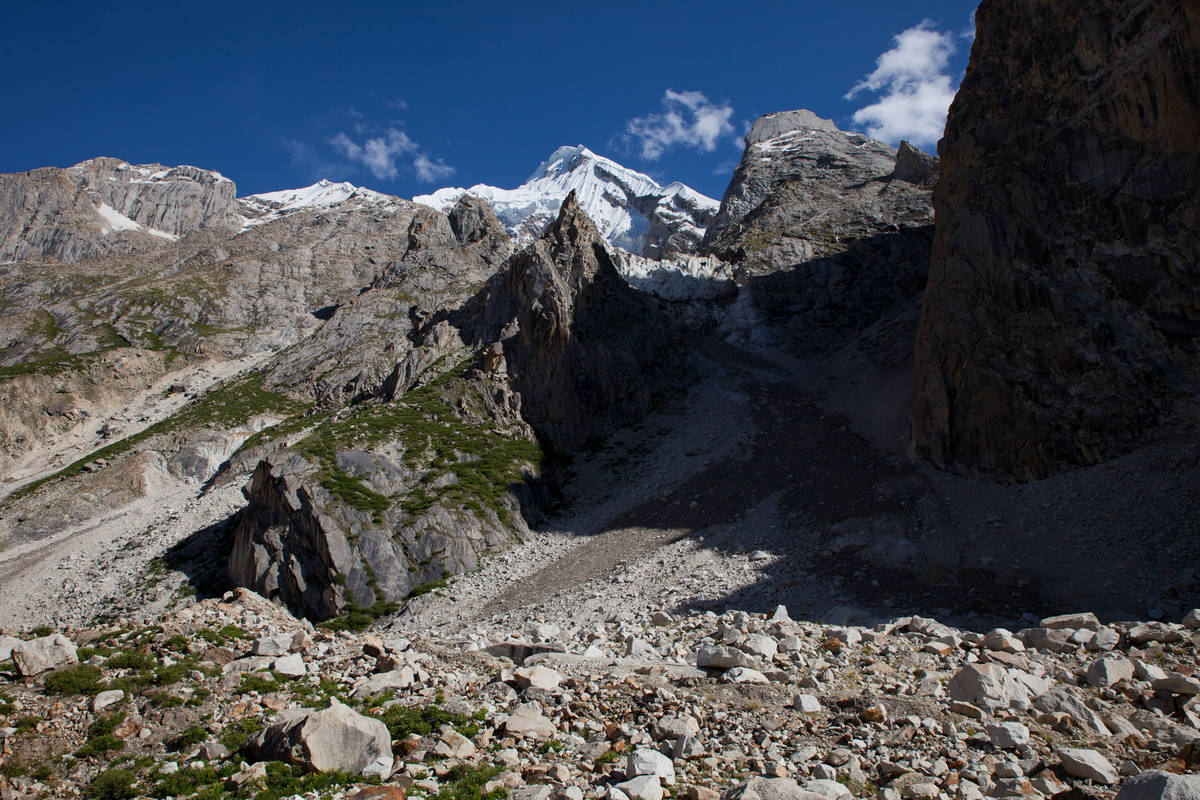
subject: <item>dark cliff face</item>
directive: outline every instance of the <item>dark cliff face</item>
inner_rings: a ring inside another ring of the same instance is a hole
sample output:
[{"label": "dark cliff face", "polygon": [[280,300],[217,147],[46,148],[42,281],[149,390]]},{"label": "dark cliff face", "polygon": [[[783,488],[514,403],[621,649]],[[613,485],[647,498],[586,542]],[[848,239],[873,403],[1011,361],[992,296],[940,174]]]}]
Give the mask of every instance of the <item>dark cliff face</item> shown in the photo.
[{"label": "dark cliff face", "polygon": [[977,33],[970,66],[950,113],[941,151],[941,177],[935,195],[937,229],[934,256],[917,344],[912,420],[915,451],[937,463],[1026,481],[1108,459],[1130,448],[1196,389],[1200,365],[1200,11],[1196,3],[1143,0],[985,0],[977,14]]},{"label": "dark cliff face", "polygon": [[554,451],[565,455],[590,438],[610,432],[615,427],[635,421],[650,410],[652,387],[670,364],[667,327],[650,302],[629,288],[620,276],[598,231],[571,193],[565,201],[558,217],[542,237],[514,256],[508,270],[489,298],[489,318],[505,326],[499,335],[515,389],[522,395],[522,416]]}]

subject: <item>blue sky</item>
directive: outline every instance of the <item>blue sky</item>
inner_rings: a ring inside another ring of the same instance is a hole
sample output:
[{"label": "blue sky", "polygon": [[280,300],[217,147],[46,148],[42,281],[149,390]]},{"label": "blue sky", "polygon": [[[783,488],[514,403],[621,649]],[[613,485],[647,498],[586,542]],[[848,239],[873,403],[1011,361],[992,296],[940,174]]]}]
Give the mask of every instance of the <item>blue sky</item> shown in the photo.
[{"label": "blue sky", "polygon": [[719,199],[742,150],[738,139],[756,116],[778,110],[807,107],[847,129],[873,131],[882,138],[915,137],[932,152],[944,109],[966,66],[975,0],[932,0],[908,4],[868,0],[853,3],[793,2],[478,2],[247,3],[218,1],[201,3],[8,3],[0,49],[0,101],[9,112],[0,132],[0,172],[69,165],[96,155],[111,155],[137,163],[191,164],[218,170],[238,182],[239,195],[305,185],[325,176],[408,197],[445,185],[517,185],[560,144],[581,144],[665,182],[680,180]]}]

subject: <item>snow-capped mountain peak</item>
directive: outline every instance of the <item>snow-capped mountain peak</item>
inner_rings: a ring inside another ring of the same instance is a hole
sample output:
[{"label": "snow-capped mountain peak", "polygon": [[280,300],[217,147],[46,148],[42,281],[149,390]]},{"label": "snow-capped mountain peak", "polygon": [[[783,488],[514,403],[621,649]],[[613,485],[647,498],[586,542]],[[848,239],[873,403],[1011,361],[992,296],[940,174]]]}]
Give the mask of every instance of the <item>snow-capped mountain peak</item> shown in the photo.
[{"label": "snow-capped mountain peak", "polygon": [[651,178],[595,153],[583,145],[558,147],[522,185],[512,190],[481,184],[466,189],[451,187],[413,198],[415,202],[446,212],[465,194],[475,195],[488,202],[518,241],[525,241],[538,237],[556,216],[564,198],[573,190],[579,202],[608,241],[631,252],[653,256],[693,252],[719,208],[719,203],[679,183],[664,188]]},{"label": "snow-capped mountain peak", "polygon": [[377,205],[385,207],[396,203],[398,198],[345,182],[336,183],[323,179],[307,187],[250,195],[239,199],[246,219],[243,227],[251,227],[265,223],[291,213],[308,210],[324,210],[349,202],[355,202],[358,206]]}]

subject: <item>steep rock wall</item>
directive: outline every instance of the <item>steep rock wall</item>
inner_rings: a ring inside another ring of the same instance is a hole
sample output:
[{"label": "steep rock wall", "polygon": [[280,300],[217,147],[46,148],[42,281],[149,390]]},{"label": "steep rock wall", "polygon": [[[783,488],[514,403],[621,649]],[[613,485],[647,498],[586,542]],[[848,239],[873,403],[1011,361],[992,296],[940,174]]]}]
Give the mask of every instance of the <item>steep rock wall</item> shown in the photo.
[{"label": "steep rock wall", "polygon": [[917,344],[912,424],[916,452],[942,465],[1026,480],[1105,460],[1129,449],[1186,397],[1195,397],[1200,361],[1200,4],[1138,0],[984,0],[976,15],[977,36],[966,76],[953,105],[941,149],[941,177],[935,193],[937,236]]}]

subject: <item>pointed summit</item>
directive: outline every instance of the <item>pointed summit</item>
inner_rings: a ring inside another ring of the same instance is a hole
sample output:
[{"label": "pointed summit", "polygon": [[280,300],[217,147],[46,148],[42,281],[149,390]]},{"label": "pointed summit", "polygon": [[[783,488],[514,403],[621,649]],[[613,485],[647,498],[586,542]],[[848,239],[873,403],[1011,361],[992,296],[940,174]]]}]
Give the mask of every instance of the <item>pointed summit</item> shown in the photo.
[{"label": "pointed summit", "polygon": [[573,191],[580,207],[593,221],[601,236],[610,243],[634,253],[655,257],[693,252],[717,212],[719,203],[677,182],[665,188],[648,176],[625,167],[579,144],[556,148],[545,161],[541,162],[527,181],[516,189],[508,190],[481,184],[468,189],[448,188],[413,198],[417,202],[446,212],[464,195],[474,195],[488,202],[519,244],[540,237],[558,217],[563,201]]}]

